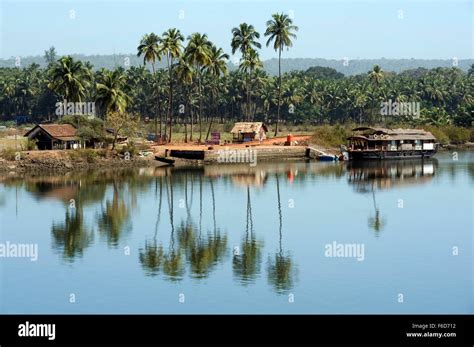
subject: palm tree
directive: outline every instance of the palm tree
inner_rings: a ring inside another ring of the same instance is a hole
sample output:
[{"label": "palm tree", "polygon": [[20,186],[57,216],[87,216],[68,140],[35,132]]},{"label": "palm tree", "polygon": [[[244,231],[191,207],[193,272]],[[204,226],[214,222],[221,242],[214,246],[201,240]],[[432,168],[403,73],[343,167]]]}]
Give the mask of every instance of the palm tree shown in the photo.
[{"label": "palm tree", "polygon": [[155,71],[155,63],[157,60],[161,60],[161,57],[159,44],[160,38],[156,34],[152,32],[143,36],[137,49],[138,52],[137,55],[139,57],[143,55],[143,63],[145,66],[147,62],[152,64],[152,70],[154,75]]},{"label": "palm tree", "polygon": [[[223,52],[222,48],[218,48],[212,44],[209,54],[209,63],[206,67],[206,71],[212,76],[214,83],[211,84],[218,87],[219,78],[223,75],[227,75],[228,72],[227,67],[227,62],[229,58],[229,55]],[[214,101],[216,105],[218,100],[219,88],[212,88],[212,92]],[[208,129],[206,136],[206,142],[209,136],[213,121],[213,117],[211,116]],[[215,109],[217,113],[217,105]]]},{"label": "palm tree", "polygon": [[64,56],[58,60],[58,61],[53,67],[51,73],[51,81],[49,84],[49,88],[70,102],[81,102],[84,98],[90,84],[91,76],[87,67],[80,61],[76,61],[70,56]]},{"label": "palm tree", "polygon": [[[159,36],[152,32],[143,36],[137,49],[137,56],[139,57],[143,55],[143,63],[145,66],[147,62],[150,62],[152,66],[153,76],[155,76],[155,62],[161,60],[161,56],[159,44],[160,40]],[[162,137],[162,118],[160,112],[160,140]],[[155,134],[156,136],[157,122],[158,114],[154,118],[155,128]]]},{"label": "palm tree", "polygon": [[275,131],[275,136],[278,134],[278,125],[280,117],[281,91],[281,52],[284,47],[288,48],[292,46],[292,38],[296,38],[294,31],[298,31],[298,27],[294,25],[292,19],[287,15],[282,13],[280,14],[272,14],[272,19],[266,22],[267,28],[264,36],[269,36],[266,44],[267,48],[273,40],[274,42],[273,47],[275,51],[278,51],[279,67],[278,97],[277,110],[277,117]]},{"label": "palm tree", "polygon": [[[194,70],[192,66],[189,62],[186,57],[181,57],[177,65],[176,70],[178,81],[182,84],[184,91],[185,105],[185,109],[184,107],[185,113],[184,117],[185,119],[184,123],[185,129],[185,136],[184,141],[187,142],[187,126],[186,113],[190,110],[191,104],[190,100],[191,92],[189,86],[192,84],[194,76]],[[191,130],[190,128],[191,133],[190,140],[192,140],[193,128],[193,123],[192,114],[190,111],[191,121]]]},{"label": "palm tree", "polygon": [[[231,42],[232,54],[234,54],[239,49],[242,55],[242,60],[245,61],[252,50],[256,53],[255,48],[261,48],[261,45],[258,41],[260,35],[253,26],[246,23],[241,23],[239,26],[232,29],[232,33],[233,37]],[[247,89],[247,105],[246,118],[248,122],[250,115],[250,101],[249,89]],[[247,86],[249,83],[250,75],[251,71],[248,71],[247,78]]]},{"label": "palm tree", "polygon": [[96,87],[97,91],[96,100],[101,107],[102,111],[106,114],[110,111],[124,112],[130,97],[126,94],[124,90],[126,83],[126,75],[124,74],[122,69],[116,69],[113,71],[104,71],[99,75]]},{"label": "palm tree", "polygon": [[180,57],[182,53],[182,47],[181,43],[184,41],[184,37],[178,29],[172,28],[162,34],[160,51],[162,53],[166,56],[169,74],[169,95],[168,108],[169,130],[169,136],[168,141],[171,142],[172,138],[173,110],[173,75],[172,73],[173,69],[174,59]]},{"label": "palm tree", "polygon": [[212,45],[208,39],[206,34],[194,33],[188,36],[188,44],[185,50],[185,55],[189,62],[194,65],[196,73],[198,84],[199,110],[199,142],[201,142],[202,136],[202,88],[201,84],[202,80],[202,69],[207,66],[210,62],[210,52]]},{"label": "palm tree", "polygon": [[240,65],[240,69],[245,72],[247,72],[247,77],[248,75],[247,82],[247,121],[251,120],[250,119],[250,107],[251,103],[250,96],[251,95],[250,88],[250,83],[252,74],[256,69],[264,67],[259,58],[258,53],[253,49],[249,48],[245,56]]},{"label": "palm tree", "polygon": [[372,70],[369,74],[369,79],[378,87],[383,77],[383,72],[380,67],[379,65],[375,65]]},{"label": "palm tree", "polygon": [[467,75],[470,77],[472,77],[474,74],[474,64],[471,64],[470,69],[469,67]]}]

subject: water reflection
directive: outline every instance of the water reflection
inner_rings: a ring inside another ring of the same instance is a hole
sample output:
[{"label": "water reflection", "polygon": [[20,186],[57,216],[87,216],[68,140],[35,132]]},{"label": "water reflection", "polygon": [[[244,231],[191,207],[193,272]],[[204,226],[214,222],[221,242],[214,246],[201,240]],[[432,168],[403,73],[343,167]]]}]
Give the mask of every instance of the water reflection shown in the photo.
[{"label": "water reflection", "polygon": [[[194,175],[190,180],[187,171],[182,182],[179,175],[172,176],[166,172],[164,183],[160,178],[159,185],[159,193],[158,213],[153,240],[146,240],[144,248],[139,250],[139,260],[147,275],[155,276],[161,271],[171,280],[181,280],[185,271],[185,264],[189,265],[190,275],[195,278],[206,278],[214,267],[223,260],[227,251],[227,235],[222,235],[216,219],[216,205],[213,180],[208,182],[211,191],[213,228],[203,233],[202,228],[203,204],[203,178],[201,174],[198,178],[199,186],[199,225],[193,222],[191,211],[194,193]],[[166,251],[157,241],[157,236],[161,214],[161,208],[163,196],[163,188],[166,192],[171,232],[168,249]],[[173,177],[180,182],[185,195],[184,202],[187,216],[181,220],[175,229],[174,216],[174,191],[173,187],[174,181]],[[187,197],[190,189],[191,196]]]},{"label": "water reflection", "polygon": [[247,203],[246,214],[245,235],[239,248],[234,248],[233,257],[233,263],[232,261],[234,275],[242,285],[246,285],[253,282],[260,272],[261,260],[261,249],[263,245],[262,241],[257,239],[255,234],[253,221],[251,199],[250,186],[247,186]]},{"label": "water reflection", "polygon": [[293,285],[295,275],[295,271],[291,257],[289,252],[285,253],[282,244],[282,235],[283,221],[281,205],[280,190],[279,178],[277,174],[275,174],[276,187],[277,193],[277,202],[279,222],[279,250],[273,257],[268,259],[268,266],[267,270],[269,283],[273,286],[278,293],[282,293],[291,289]]},{"label": "water reflection", "polygon": [[[378,191],[429,183],[438,171],[438,161],[433,159],[422,161],[323,163],[294,162],[275,164],[212,166],[187,168],[171,167],[77,173],[60,176],[15,178],[1,177],[4,186],[22,188],[37,200],[50,199],[60,203],[62,207],[59,215],[51,223],[52,248],[66,260],[72,262],[76,259],[85,256],[87,249],[100,240],[110,248],[117,248],[126,235],[133,235],[133,226],[140,222],[135,218],[141,208],[153,206],[152,213],[145,216],[149,221],[138,241],[138,261],[144,274],[151,277],[161,275],[169,281],[180,281],[186,276],[199,280],[209,277],[219,266],[228,269],[236,282],[244,286],[250,285],[258,280],[262,274],[271,288],[278,293],[286,292],[296,286],[296,265],[292,256],[294,249],[285,249],[284,207],[281,199],[282,189],[300,188],[303,184],[305,189],[313,189],[314,177],[330,177],[352,186],[356,192],[371,195],[371,213],[367,217],[367,223],[377,236],[389,224],[383,213],[383,206],[378,200]],[[268,225],[275,227],[275,232],[267,233],[263,226],[255,226],[255,196],[260,193],[270,194],[277,199],[274,206],[271,197],[265,198],[268,205],[262,213],[271,221]],[[231,208],[246,214],[239,227],[238,246],[230,250],[226,226],[233,225],[225,213]],[[233,194],[246,196],[238,206],[232,199],[216,201],[221,189],[226,189],[230,186],[239,188]],[[264,250],[273,241],[279,243],[275,250]],[[262,259],[267,259],[265,267],[262,271]]]},{"label": "water reflection", "polygon": [[374,213],[368,217],[368,224],[370,228],[374,230],[376,237],[383,230],[387,223],[386,219],[381,216],[379,205],[377,203],[376,190],[385,190],[417,184],[421,184],[429,182],[435,174],[438,164],[437,159],[428,159],[426,160],[409,160],[387,161],[350,162],[347,164],[348,176],[348,181],[358,193],[368,194],[372,194],[373,209]]},{"label": "water reflection", "polygon": [[66,208],[65,217],[65,221],[60,223],[53,223],[51,230],[53,241],[53,248],[62,253],[64,259],[71,261],[78,257],[82,257],[84,250],[92,244],[93,240],[93,230],[87,227],[84,221],[84,219],[82,207],[78,208]]}]

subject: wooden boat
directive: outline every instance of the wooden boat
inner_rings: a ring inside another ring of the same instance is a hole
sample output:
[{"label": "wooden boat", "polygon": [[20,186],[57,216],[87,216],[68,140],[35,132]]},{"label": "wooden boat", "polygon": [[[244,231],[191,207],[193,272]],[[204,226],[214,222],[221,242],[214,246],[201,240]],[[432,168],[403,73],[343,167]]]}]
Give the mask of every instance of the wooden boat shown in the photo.
[{"label": "wooden boat", "polygon": [[431,133],[421,129],[392,129],[364,127],[353,128],[354,134],[348,138],[349,142],[349,146],[347,150],[349,154],[349,159],[354,160],[378,159],[379,160],[388,159],[429,158],[436,154],[438,146],[436,139]]},{"label": "wooden boat", "polygon": [[175,160],[170,158],[159,156],[155,155],[155,159],[159,161],[167,164],[172,165],[175,163]]}]

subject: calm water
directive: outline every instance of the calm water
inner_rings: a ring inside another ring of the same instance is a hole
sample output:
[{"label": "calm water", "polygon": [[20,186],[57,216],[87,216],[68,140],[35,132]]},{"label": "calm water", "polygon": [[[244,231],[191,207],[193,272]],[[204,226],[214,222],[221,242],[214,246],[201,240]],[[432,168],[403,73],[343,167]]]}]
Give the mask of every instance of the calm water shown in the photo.
[{"label": "calm water", "polygon": [[[81,173],[58,176],[22,178],[2,177],[0,181],[0,242],[38,244],[38,258],[36,262],[26,258],[0,258],[0,312],[5,313],[473,313],[473,212],[474,152],[460,152],[456,162],[449,153],[439,153],[435,160],[352,165],[345,163],[296,163],[225,166],[209,166],[194,169],[164,168]],[[363,246],[363,256],[329,257],[326,248],[335,243]]]}]

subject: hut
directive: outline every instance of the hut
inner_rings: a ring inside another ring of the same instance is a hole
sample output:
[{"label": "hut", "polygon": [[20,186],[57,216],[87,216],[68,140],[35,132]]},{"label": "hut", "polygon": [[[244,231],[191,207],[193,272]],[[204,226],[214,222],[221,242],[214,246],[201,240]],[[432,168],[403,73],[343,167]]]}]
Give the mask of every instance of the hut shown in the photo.
[{"label": "hut", "polygon": [[38,124],[26,133],[24,136],[31,140],[35,140],[37,143],[38,150],[65,149],[75,149],[80,147],[80,141],[76,134],[77,132],[75,127],[69,124]]},{"label": "hut", "polygon": [[246,142],[260,140],[264,140],[266,137],[266,133],[268,130],[267,126],[262,122],[236,122],[231,132],[233,135],[233,142]]}]

